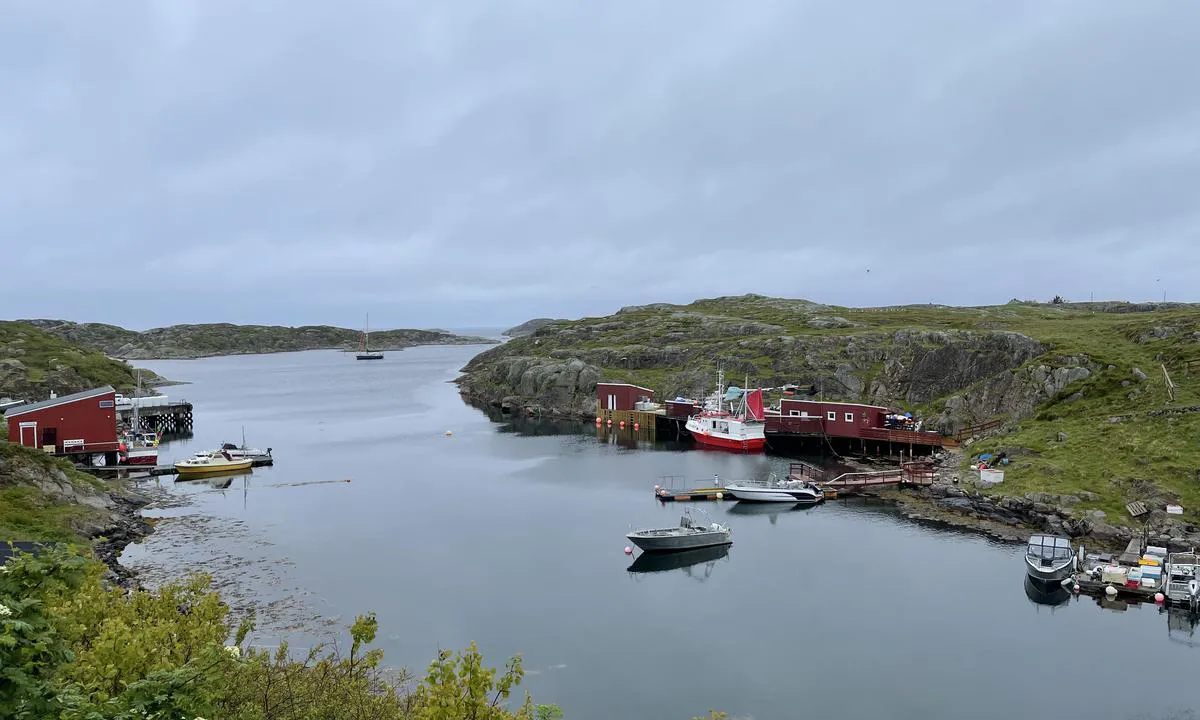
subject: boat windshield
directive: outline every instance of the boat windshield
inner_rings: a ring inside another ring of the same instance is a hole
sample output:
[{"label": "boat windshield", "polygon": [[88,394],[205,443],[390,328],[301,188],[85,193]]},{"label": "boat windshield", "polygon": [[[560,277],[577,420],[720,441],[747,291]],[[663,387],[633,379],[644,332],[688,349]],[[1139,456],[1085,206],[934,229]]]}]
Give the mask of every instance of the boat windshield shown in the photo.
[{"label": "boat windshield", "polygon": [[1027,548],[1027,556],[1040,559],[1059,560],[1069,559],[1072,554],[1069,538],[1039,535],[1030,538]]}]

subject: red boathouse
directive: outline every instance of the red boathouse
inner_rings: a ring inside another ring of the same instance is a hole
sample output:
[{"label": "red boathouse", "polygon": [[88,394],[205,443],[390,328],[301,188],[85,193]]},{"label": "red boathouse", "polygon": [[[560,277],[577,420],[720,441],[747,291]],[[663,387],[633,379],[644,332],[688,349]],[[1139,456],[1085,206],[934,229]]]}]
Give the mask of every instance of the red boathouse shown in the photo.
[{"label": "red boathouse", "polygon": [[599,410],[620,411],[635,411],[635,406],[639,401],[652,399],[654,391],[646,388],[626,383],[598,383],[596,389],[596,396]]},{"label": "red boathouse", "polygon": [[56,454],[112,454],[111,460],[115,462],[119,444],[117,432],[117,411],[115,407],[115,391],[110,385],[95,389],[10,408],[4,413],[8,426],[8,437],[10,442]]}]

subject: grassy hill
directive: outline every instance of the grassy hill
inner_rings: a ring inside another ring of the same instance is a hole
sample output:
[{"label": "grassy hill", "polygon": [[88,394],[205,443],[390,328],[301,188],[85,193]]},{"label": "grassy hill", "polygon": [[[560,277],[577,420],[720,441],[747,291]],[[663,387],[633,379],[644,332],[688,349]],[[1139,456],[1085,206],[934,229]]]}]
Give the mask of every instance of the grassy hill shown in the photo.
[{"label": "grassy hill", "polygon": [[[1179,501],[1192,521],[1200,518],[1200,362],[1188,372],[1186,360],[1200,358],[1200,306],[1171,304],[1013,302],[991,307],[904,306],[880,308],[850,308],[751,295],[700,300],[688,305],[654,305],[625,308],[611,316],[543,324],[532,333],[481,354],[466,367],[459,384],[466,398],[476,403],[521,402],[537,411],[587,417],[593,412],[596,380],[629,381],[655,389],[660,398],[710,392],[718,365],[733,379],[770,386],[792,383],[812,386],[827,398],[878,403],[914,411],[945,432],[997,417],[1007,421],[1002,432],[972,444],[968,453],[1006,449],[1012,458],[1001,493],[1086,494],[1077,511],[1102,510],[1119,523],[1126,500]],[[1164,367],[1176,385],[1174,399],[1169,398]]]},{"label": "grassy hill", "polygon": [[[170,358],[192,358],[222,355],[282,352],[318,349],[351,349],[359,346],[361,331],[328,326],[306,326],[296,327],[224,324],[177,325],[138,332],[111,325],[95,323],[76,323],[59,320],[38,319],[25,321],[71,343],[100,351],[110,356],[131,359]],[[494,340],[460,336],[438,330],[397,329],[371,332],[371,349],[392,350],[419,345],[442,344],[492,344]]]},{"label": "grassy hill", "polygon": [[136,385],[133,368],[126,363],[108,358],[101,352],[79,347],[52,334],[23,322],[13,321],[0,321],[0,397],[43,399],[52,391],[62,395],[107,384],[127,393]]}]

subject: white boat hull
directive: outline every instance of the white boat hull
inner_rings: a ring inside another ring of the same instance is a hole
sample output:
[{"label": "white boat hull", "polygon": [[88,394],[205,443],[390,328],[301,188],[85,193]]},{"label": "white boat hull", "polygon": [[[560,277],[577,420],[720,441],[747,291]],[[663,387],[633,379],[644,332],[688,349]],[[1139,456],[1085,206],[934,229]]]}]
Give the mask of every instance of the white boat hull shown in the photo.
[{"label": "white boat hull", "polygon": [[796,489],[731,485],[724,488],[725,492],[736,499],[751,502],[768,502],[816,504],[823,499],[823,495],[816,494],[811,489],[801,488]]}]

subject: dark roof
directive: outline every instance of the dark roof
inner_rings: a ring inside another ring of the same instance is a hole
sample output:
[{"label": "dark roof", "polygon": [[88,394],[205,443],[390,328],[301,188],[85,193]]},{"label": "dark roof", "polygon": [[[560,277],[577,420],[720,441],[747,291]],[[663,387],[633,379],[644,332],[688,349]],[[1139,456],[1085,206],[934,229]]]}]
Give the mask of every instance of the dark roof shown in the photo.
[{"label": "dark roof", "polygon": [[106,386],[68,395],[53,398],[8,409],[5,413],[6,418],[77,401],[115,392],[114,387]]}]

